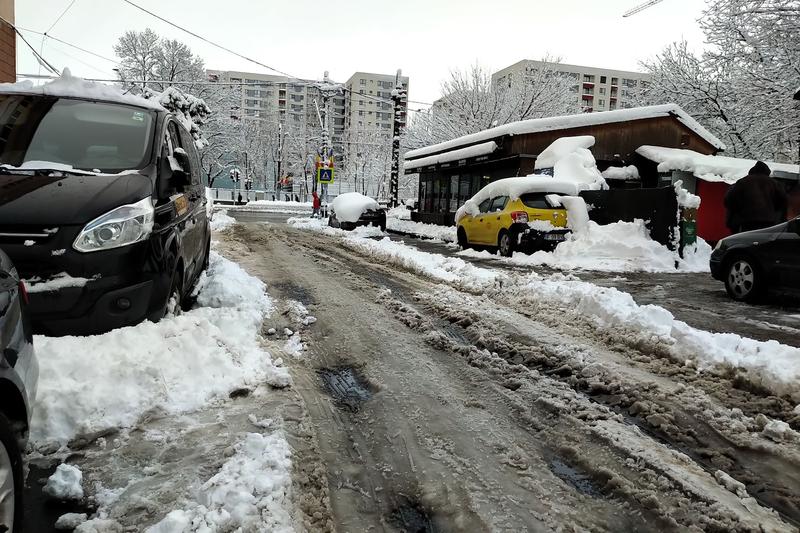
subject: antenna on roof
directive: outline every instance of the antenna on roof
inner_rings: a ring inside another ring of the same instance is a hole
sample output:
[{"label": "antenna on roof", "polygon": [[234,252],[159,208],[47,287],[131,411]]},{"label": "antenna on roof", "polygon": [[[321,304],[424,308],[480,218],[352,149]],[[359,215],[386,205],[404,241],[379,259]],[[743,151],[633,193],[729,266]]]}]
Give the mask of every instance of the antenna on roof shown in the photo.
[{"label": "antenna on roof", "polygon": [[663,0],[650,0],[633,8],[623,14],[623,17],[629,17],[646,9],[661,2]]}]

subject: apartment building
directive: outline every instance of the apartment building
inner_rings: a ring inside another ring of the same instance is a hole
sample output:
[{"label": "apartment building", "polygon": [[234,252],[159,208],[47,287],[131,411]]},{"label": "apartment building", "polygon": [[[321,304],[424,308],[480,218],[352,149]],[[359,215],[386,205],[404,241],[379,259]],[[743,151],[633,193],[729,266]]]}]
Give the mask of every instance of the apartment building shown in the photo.
[{"label": "apartment building", "polygon": [[[627,108],[636,106],[633,99],[637,90],[646,87],[650,81],[650,75],[644,73],[574,65],[560,63],[555,66],[559,73],[572,79],[574,83],[572,90],[576,94],[576,98],[585,112],[596,112]],[[494,87],[511,86],[514,81],[524,78],[526,74],[542,68],[544,64],[540,61],[530,60],[522,60],[491,75]]]},{"label": "apartment building", "polygon": [[[16,35],[12,26],[4,22],[0,21],[0,82],[16,82]],[[9,23],[14,24],[14,0],[0,0],[0,17]]]},{"label": "apartment building", "polygon": [[[393,125],[393,104],[391,98],[396,82],[396,75],[391,75],[360,72],[356,72],[344,83],[346,96],[345,119],[345,128],[352,129],[378,129],[391,133]],[[407,102],[402,109],[400,117],[401,123],[405,124],[407,115]],[[400,81],[404,89],[408,91],[409,77],[401,76]]]}]

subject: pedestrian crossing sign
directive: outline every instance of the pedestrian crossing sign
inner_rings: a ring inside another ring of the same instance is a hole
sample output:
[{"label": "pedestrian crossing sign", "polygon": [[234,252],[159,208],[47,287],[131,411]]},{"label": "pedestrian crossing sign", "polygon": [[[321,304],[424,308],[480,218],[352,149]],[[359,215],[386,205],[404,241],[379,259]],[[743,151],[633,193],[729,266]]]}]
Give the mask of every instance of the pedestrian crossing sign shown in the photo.
[{"label": "pedestrian crossing sign", "polygon": [[317,182],[323,184],[329,184],[333,183],[334,179],[334,168],[323,168],[321,167],[317,169]]}]

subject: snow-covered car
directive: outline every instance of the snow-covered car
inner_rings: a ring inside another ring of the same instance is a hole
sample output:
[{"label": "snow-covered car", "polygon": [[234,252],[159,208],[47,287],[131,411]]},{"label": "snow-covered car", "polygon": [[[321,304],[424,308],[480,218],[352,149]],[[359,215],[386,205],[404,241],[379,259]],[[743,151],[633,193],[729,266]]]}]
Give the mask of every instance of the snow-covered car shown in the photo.
[{"label": "snow-covered car", "polygon": [[386,212],[376,200],[356,192],[352,192],[338,195],[332,202],[328,223],[330,227],[352,230],[359,226],[377,226],[384,232],[386,228]]},{"label": "snow-covered car", "polygon": [[733,299],[750,302],[756,302],[769,291],[791,292],[800,295],[800,217],[769,228],[750,231],[729,236],[719,241],[710,258],[710,268],[713,278],[724,282],[727,292]]},{"label": "snow-covered car", "polygon": [[462,206],[456,213],[457,241],[462,249],[473,247],[497,248],[503,256],[511,256],[515,250],[527,252],[552,249],[560,242],[564,241],[567,233],[567,211],[553,199],[552,195],[577,195],[579,189],[575,183],[559,181],[546,176],[528,176],[502,179],[488,184]]},{"label": "snow-covered car", "polygon": [[21,275],[29,284],[31,319],[35,331],[53,335],[80,335],[100,333],[146,320],[158,321],[172,302],[186,303],[196,280],[209,261],[210,233],[201,169],[194,139],[181,121],[158,103],[71,78],[62,78],[44,86],[0,85],[0,215],[0,244],[14,261]]},{"label": "snow-covered car", "polygon": [[23,462],[22,452],[25,448],[33,404],[36,396],[38,376],[38,364],[32,344],[32,333],[27,315],[27,297],[24,285],[7,255],[0,250],[0,330],[3,334],[0,338],[0,399],[0,486],[0,531],[22,531]]}]

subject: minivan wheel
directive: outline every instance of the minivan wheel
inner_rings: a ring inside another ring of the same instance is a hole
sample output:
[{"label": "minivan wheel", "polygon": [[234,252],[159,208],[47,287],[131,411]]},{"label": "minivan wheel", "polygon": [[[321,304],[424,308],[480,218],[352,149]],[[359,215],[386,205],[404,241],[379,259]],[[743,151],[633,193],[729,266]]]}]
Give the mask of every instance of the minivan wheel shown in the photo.
[{"label": "minivan wheel", "polygon": [[17,441],[11,429],[10,421],[0,413],[0,531],[18,532],[22,530],[22,520],[23,514],[22,499],[23,479],[22,458]]},{"label": "minivan wheel", "polygon": [[499,233],[498,239],[498,245],[499,251],[501,256],[506,257],[511,257],[513,254],[514,243],[511,234],[504,230]]},{"label": "minivan wheel", "polygon": [[762,290],[762,276],[755,264],[751,259],[743,257],[738,257],[729,262],[725,276],[725,283],[726,289],[730,297],[736,300],[741,301],[754,302],[761,296]]},{"label": "minivan wheel", "polygon": [[183,308],[182,287],[182,275],[180,270],[176,264],[176,266],[172,275],[172,279],[169,290],[164,312],[164,316],[171,315],[178,315]]}]

